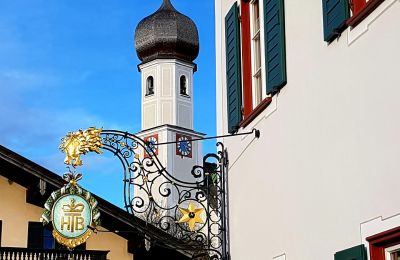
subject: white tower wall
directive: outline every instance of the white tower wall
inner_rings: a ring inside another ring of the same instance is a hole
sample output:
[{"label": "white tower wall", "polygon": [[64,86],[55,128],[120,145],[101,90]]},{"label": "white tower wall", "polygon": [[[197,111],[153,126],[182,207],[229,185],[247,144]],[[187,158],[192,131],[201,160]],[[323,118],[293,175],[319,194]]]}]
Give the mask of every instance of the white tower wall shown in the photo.
[{"label": "white tower wall", "polygon": [[[188,63],[173,59],[158,59],[139,66],[142,77],[141,81],[142,87],[142,129],[147,129],[167,124],[180,126],[189,129],[193,129],[193,100],[192,93],[194,64]],[[154,80],[154,94],[146,96],[147,80],[151,75]],[[180,80],[181,76],[186,76],[187,95],[180,94]]]},{"label": "white tower wall", "polygon": [[[176,144],[159,145],[158,147],[157,156],[160,162],[166,169],[168,173],[176,179],[180,181],[194,183],[195,179],[191,173],[193,166],[198,165],[202,165],[202,161],[203,157],[202,152],[202,146],[201,142],[192,142],[192,157],[185,157],[176,154]],[[204,136],[204,134],[171,125],[162,125],[164,126],[157,127],[140,132],[138,136],[143,139],[147,136],[151,136],[158,135],[158,143],[172,142],[176,141],[176,135],[181,134],[195,138],[199,138]],[[166,198],[160,195],[157,190],[154,190],[152,195],[156,201],[165,207],[167,205],[174,205],[178,202],[179,198],[175,188],[169,184],[161,187],[164,188],[171,188],[172,193],[173,195]],[[157,184],[168,182],[168,179],[163,177],[158,177]],[[135,190],[136,194],[140,194],[140,191]],[[142,156],[145,151],[141,151]]]},{"label": "white tower wall", "polygon": [[[174,142],[178,141],[178,136],[185,136],[192,139],[203,137],[204,134],[193,131],[193,75],[195,68],[195,64],[174,59],[157,59],[138,66],[142,76],[141,82],[142,94],[142,131],[136,135],[145,140],[150,137],[157,138],[157,143]],[[183,156],[178,154],[177,149],[177,144],[167,144],[157,146],[157,156],[162,165],[166,168],[167,172],[177,180],[194,183],[195,179],[191,173],[193,166],[202,164],[203,155],[201,142],[193,141],[191,144],[191,152],[190,156]],[[164,188],[170,188],[173,196],[163,197],[157,191],[153,191],[153,196],[156,201],[164,207],[176,205],[179,200],[177,190],[170,184],[161,186]],[[186,94],[181,94],[181,78],[183,75],[186,79]],[[149,95],[147,79],[153,77],[153,93]],[[157,179],[158,185],[169,180],[166,178],[162,177]],[[145,156],[145,151],[142,151],[140,155]],[[138,196],[140,191],[136,191]]]}]

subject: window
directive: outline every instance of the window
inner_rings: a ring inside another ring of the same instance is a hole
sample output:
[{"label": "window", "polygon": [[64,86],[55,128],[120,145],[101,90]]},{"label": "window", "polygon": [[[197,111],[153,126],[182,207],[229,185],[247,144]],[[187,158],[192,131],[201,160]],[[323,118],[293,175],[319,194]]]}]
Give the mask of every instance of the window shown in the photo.
[{"label": "window", "polygon": [[46,228],[43,228],[43,248],[46,249],[53,249],[55,246],[55,241],[53,236],[52,235],[52,231]]},{"label": "window", "polygon": [[354,27],[359,23],[385,0],[322,0],[323,10],[324,36],[324,41],[331,42],[339,36],[344,29],[348,26]]},{"label": "window", "polygon": [[371,259],[376,260],[400,260],[399,254],[400,250],[400,226],[377,234],[366,238],[369,243],[370,255]]},{"label": "window", "polygon": [[54,248],[54,237],[51,242],[50,240],[49,240],[47,235],[50,233],[51,236],[51,231],[47,232],[46,229],[48,230],[48,228],[45,228],[42,223],[38,222],[29,222],[28,225],[28,240],[27,247],[30,248],[38,248],[42,249],[44,248],[48,249],[50,248]]},{"label": "window", "polygon": [[263,97],[261,71],[261,53],[260,30],[260,19],[259,0],[254,0],[251,4],[252,8],[251,9],[251,23],[252,53],[253,64],[252,68],[253,86],[253,109],[262,101]]},{"label": "window", "polygon": [[[28,248],[43,249],[65,249],[65,247],[56,242],[52,234],[52,226],[50,225],[45,226],[40,222],[29,222],[28,225],[28,241],[27,246]],[[85,250],[86,246],[86,244],[84,243],[75,248],[78,250]]]},{"label": "window", "polygon": [[180,94],[183,95],[187,96],[188,95],[187,90],[187,80],[185,76],[183,74],[180,78]]},{"label": "window", "polygon": [[152,76],[149,76],[146,81],[146,96],[151,95],[155,94],[154,93],[154,80]]},{"label": "window", "polygon": [[398,250],[398,251],[390,253],[389,257],[391,257],[386,259],[390,260],[400,260],[400,250]]},{"label": "window", "polygon": [[400,244],[397,244],[397,245],[389,247],[385,249],[385,260],[400,260]]},{"label": "window", "polygon": [[355,26],[359,23],[367,16],[377,7],[385,0],[351,0],[350,2],[351,18],[347,21],[347,25],[354,26]]},{"label": "window", "polygon": [[[237,3],[233,5],[225,17],[226,66],[227,105],[228,129],[230,133],[236,132],[240,127],[244,127],[249,123],[261,112],[266,108],[271,101],[271,96],[278,92],[286,83],[286,64],[284,18],[284,5],[283,0],[242,0],[240,7],[241,14],[239,20],[239,9]],[[265,64],[263,64],[263,55],[265,55]],[[261,76],[265,75],[265,81]]]}]

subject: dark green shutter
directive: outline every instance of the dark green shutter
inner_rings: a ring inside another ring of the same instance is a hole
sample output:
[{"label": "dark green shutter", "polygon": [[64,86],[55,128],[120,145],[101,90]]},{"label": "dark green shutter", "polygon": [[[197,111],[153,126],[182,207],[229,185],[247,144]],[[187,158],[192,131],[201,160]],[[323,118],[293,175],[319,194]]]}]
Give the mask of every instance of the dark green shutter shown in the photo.
[{"label": "dark green shutter", "polygon": [[367,260],[367,255],[366,250],[364,245],[360,245],[341,251],[337,252],[334,256],[334,260]]},{"label": "dark green shutter", "polygon": [[348,0],[322,0],[323,10],[324,37],[324,41],[330,42],[336,38],[346,27],[346,22],[349,17],[349,11]]},{"label": "dark green shutter", "polygon": [[267,94],[271,94],[275,93],[285,85],[287,81],[286,76],[286,63],[285,40],[285,31],[284,4],[283,0],[264,0],[264,13],[265,35],[265,44],[266,66],[266,82]]},{"label": "dark green shutter", "polygon": [[28,240],[27,247],[30,248],[42,249],[43,247],[43,224],[39,222],[29,222],[28,225]]},{"label": "dark green shutter", "polygon": [[239,124],[242,119],[242,115],[241,108],[242,104],[241,83],[241,64],[240,35],[238,13],[238,8],[236,2],[225,17],[225,29],[226,51],[226,72],[227,94],[228,131],[233,134],[239,128]]}]

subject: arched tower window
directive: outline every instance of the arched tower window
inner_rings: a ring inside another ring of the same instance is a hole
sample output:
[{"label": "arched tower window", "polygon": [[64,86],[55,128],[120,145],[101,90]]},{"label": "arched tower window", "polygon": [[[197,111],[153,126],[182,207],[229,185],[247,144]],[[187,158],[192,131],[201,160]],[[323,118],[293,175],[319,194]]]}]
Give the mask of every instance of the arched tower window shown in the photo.
[{"label": "arched tower window", "polygon": [[183,74],[180,78],[180,94],[183,95],[188,95],[187,90],[187,80],[185,76]]},{"label": "arched tower window", "polygon": [[152,76],[149,76],[146,81],[146,96],[149,95],[153,95],[154,93],[154,80]]}]

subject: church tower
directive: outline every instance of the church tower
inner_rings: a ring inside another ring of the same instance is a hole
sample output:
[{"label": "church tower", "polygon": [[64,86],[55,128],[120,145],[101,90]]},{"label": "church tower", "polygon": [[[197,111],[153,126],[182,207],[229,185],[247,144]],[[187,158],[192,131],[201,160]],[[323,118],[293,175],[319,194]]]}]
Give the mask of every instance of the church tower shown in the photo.
[{"label": "church tower", "polygon": [[[141,62],[138,66],[141,76],[141,87],[142,91],[141,100],[142,107],[141,132],[137,135],[148,142],[155,144],[154,148],[157,155],[170,174],[180,180],[193,181],[191,170],[193,166],[202,163],[202,148],[200,142],[191,142],[193,138],[203,137],[203,134],[193,130],[193,74],[196,70],[196,64],[192,62],[198,56],[199,48],[199,40],[197,28],[192,20],[175,9],[169,0],[163,0],[162,5],[156,12],[145,18],[139,23],[135,31],[135,46],[137,54]],[[161,145],[157,146],[157,143],[173,142],[182,141],[176,144]],[[142,156],[146,156],[145,150]]]}]

